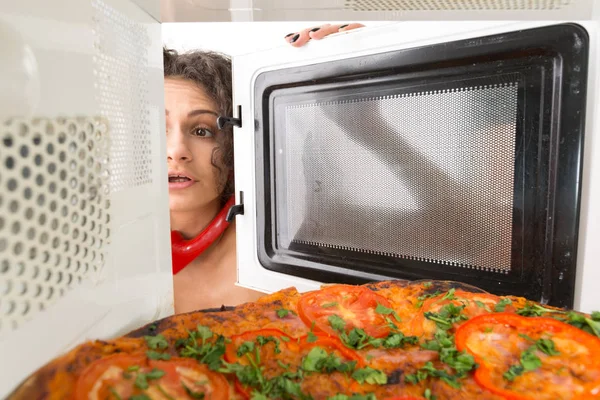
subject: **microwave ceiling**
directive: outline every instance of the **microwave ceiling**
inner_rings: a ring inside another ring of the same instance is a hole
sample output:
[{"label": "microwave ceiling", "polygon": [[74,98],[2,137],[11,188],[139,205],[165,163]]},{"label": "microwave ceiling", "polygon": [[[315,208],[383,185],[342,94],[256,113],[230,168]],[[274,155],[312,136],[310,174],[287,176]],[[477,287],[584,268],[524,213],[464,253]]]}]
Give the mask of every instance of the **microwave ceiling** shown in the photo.
[{"label": "microwave ceiling", "polygon": [[[295,0],[160,0],[160,18],[162,22],[230,22],[271,21],[367,21],[390,20],[540,20],[590,19],[599,6],[595,0],[305,0],[301,1]],[[134,0],[139,3],[148,3],[152,0]]]}]

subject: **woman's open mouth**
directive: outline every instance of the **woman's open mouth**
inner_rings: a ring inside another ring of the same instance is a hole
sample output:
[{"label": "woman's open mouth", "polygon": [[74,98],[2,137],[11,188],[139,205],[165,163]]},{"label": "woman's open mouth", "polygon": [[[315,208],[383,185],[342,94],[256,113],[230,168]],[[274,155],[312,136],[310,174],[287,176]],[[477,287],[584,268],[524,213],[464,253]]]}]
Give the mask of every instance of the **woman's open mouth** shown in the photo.
[{"label": "woman's open mouth", "polygon": [[185,189],[193,185],[196,181],[187,176],[179,174],[169,174],[168,181],[169,179],[169,190]]}]

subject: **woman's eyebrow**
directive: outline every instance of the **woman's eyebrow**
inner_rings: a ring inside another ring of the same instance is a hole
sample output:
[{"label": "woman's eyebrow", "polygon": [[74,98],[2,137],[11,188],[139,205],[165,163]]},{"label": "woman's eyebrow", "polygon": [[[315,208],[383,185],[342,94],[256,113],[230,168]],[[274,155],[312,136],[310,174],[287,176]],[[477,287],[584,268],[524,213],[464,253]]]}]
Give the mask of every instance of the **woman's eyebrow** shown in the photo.
[{"label": "woman's eyebrow", "polygon": [[195,109],[197,110],[193,110],[188,113],[188,117],[196,116],[197,115],[204,114],[209,113],[207,114],[212,114],[218,117],[219,116],[215,111],[203,109]]}]

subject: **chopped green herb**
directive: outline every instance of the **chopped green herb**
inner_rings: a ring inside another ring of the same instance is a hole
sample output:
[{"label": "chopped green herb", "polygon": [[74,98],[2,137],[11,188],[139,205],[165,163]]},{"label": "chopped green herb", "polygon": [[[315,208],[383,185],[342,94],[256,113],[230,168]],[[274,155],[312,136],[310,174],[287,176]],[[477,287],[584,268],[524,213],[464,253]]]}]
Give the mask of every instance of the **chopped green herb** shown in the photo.
[{"label": "chopped green herb", "polygon": [[113,397],[117,400],[122,400],[121,396],[117,393],[115,389],[111,387],[109,387],[109,390]]},{"label": "chopped green herb", "polygon": [[457,389],[462,386],[458,380],[458,376],[451,375],[444,370],[439,370],[435,368],[431,362],[427,362],[424,366],[419,369],[416,374],[405,375],[405,381],[408,383],[416,384],[424,380],[428,377],[439,378],[446,383],[452,387]]},{"label": "chopped green herb", "polygon": [[436,400],[436,397],[434,396],[429,388],[427,388],[424,392],[424,396],[426,400]]},{"label": "chopped green herb", "polygon": [[495,306],[494,308],[495,312],[504,312],[506,307],[507,306],[512,304],[512,300],[507,298],[504,298],[498,302]]},{"label": "chopped green herb", "polygon": [[149,348],[154,350],[159,349],[164,349],[168,348],[168,343],[166,339],[165,339],[163,335],[159,334],[160,335],[152,336],[144,336],[144,338]]},{"label": "chopped green herb", "polygon": [[416,308],[421,308],[425,300],[439,296],[441,293],[438,289],[437,291],[431,294],[427,294],[423,295],[417,297],[418,302],[415,305]]},{"label": "chopped green herb", "polygon": [[565,322],[600,338],[600,313],[596,311],[591,313],[590,318],[584,316],[575,312],[567,312],[567,319]]},{"label": "chopped green herb", "polygon": [[165,372],[159,369],[155,368],[153,370],[147,373],[138,373],[135,380],[135,386],[143,390],[147,389],[149,387],[148,380],[158,379],[166,374]]},{"label": "chopped green herb", "polygon": [[517,311],[517,314],[524,316],[541,316],[546,313],[551,312],[559,312],[561,311],[549,309],[537,304],[527,302],[525,306]]},{"label": "chopped green herb", "polygon": [[344,372],[349,372],[353,370],[356,364],[356,361],[344,362],[332,353],[328,354],[325,350],[315,345],[303,360],[302,363],[302,368],[304,371],[315,372],[325,372],[330,373],[335,371]]},{"label": "chopped green herb", "polygon": [[401,322],[401,320],[397,313],[392,309],[384,306],[378,303],[375,312],[382,315],[393,315],[396,320],[400,322]]},{"label": "chopped green herb", "polygon": [[308,343],[312,343],[317,341],[317,336],[311,331],[309,331],[307,337],[307,341]]},{"label": "chopped green herb", "polygon": [[451,288],[442,298],[440,301],[443,300],[453,300],[456,298],[455,295],[455,288]]},{"label": "chopped green herb", "polygon": [[358,394],[356,394],[349,396],[342,394],[338,394],[334,396],[328,398],[327,400],[377,400],[374,394],[369,393],[369,394],[364,395]]},{"label": "chopped green herb", "polygon": [[237,356],[240,357],[244,356],[247,353],[254,351],[255,347],[255,346],[254,342],[250,341],[246,341],[239,346],[237,350]]},{"label": "chopped green herb", "polygon": [[425,282],[424,284],[423,282],[423,287],[426,288],[430,288],[432,286],[432,282]]},{"label": "chopped green herb", "polygon": [[205,398],[205,394],[204,393],[196,392],[190,388],[182,382],[182,385],[187,394],[194,399],[203,399]]},{"label": "chopped green herb", "polygon": [[[211,343],[205,341],[214,336],[208,327],[200,326],[199,324],[196,331],[188,332],[188,339],[177,340],[176,347],[179,351],[180,356],[194,358],[200,362],[208,365],[211,370],[217,370],[221,367],[222,361],[222,357],[225,352],[225,338],[220,335]],[[198,339],[202,340],[198,344]]]},{"label": "chopped green herb", "polygon": [[484,308],[486,311],[491,312],[491,309],[484,303],[478,300],[475,300],[474,302],[478,308]]},{"label": "chopped green herb", "polygon": [[329,302],[331,303],[326,303],[321,305],[322,308],[329,308],[337,306],[339,304],[336,302]]},{"label": "chopped green herb", "polygon": [[387,377],[385,373],[379,370],[374,369],[370,367],[366,367],[361,369],[355,370],[352,375],[352,378],[356,380],[358,383],[363,384],[363,383],[383,385],[387,383]]},{"label": "chopped green herb", "polygon": [[550,339],[540,339],[534,342],[536,343],[521,354],[519,364],[513,365],[503,375],[504,378],[509,381],[513,381],[517,377],[528,371],[532,371],[541,367],[542,363],[539,357],[534,353],[536,349],[550,356],[561,354],[556,350],[554,342]]},{"label": "chopped green herb", "polygon": [[171,357],[170,354],[166,353],[162,353],[151,350],[150,350],[146,352],[147,357],[152,360],[170,360]]},{"label": "chopped green herb", "polygon": [[128,398],[128,400],[152,400],[150,397],[145,394],[139,394],[137,395],[133,395]]},{"label": "chopped green herb", "polygon": [[549,356],[553,356],[558,355],[561,353],[556,349],[555,344],[552,339],[547,339],[541,338],[543,339],[538,339],[535,344],[536,344],[537,349]]},{"label": "chopped green herb", "polygon": [[344,332],[346,324],[344,320],[337,315],[332,315],[328,317],[328,321],[333,329],[341,333]]},{"label": "chopped green herb", "polygon": [[469,319],[465,315],[461,314],[462,310],[466,307],[464,305],[460,306],[457,306],[451,303],[445,305],[440,309],[438,313],[430,312],[425,312],[424,315],[427,319],[434,321],[439,329],[446,330],[451,329],[454,323]]},{"label": "chopped green herb", "polygon": [[296,314],[291,310],[290,310],[282,308],[276,311],[278,317],[280,318],[284,318],[291,314],[294,315]]},{"label": "chopped green herb", "polygon": [[208,326],[206,326],[198,325],[197,327],[198,337],[205,341],[205,340],[210,339],[213,335],[213,333]]}]

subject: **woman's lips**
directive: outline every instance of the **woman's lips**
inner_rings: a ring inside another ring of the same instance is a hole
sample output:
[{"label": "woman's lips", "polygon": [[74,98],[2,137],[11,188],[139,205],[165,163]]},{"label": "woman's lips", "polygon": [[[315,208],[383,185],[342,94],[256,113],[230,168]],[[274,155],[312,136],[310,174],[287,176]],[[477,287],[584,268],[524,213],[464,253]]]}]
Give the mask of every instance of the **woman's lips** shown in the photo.
[{"label": "woman's lips", "polygon": [[169,181],[169,190],[175,190],[184,189],[189,187],[196,183],[196,182],[192,180],[188,180],[186,181],[177,181],[173,182]]},{"label": "woman's lips", "polygon": [[169,177],[169,190],[175,190],[184,189],[189,187],[193,185],[196,181],[184,175],[176,174],[170,174]]}]

